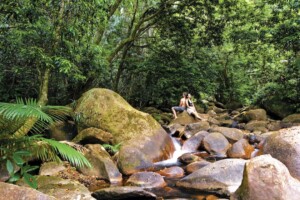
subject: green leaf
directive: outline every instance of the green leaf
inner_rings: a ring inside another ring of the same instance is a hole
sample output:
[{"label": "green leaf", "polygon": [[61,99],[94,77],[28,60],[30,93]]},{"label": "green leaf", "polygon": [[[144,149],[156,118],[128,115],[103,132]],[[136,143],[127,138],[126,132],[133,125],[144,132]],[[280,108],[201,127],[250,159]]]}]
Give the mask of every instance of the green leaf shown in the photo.
[{"label": "green leaf", "polygon": [[31,152],[23,150],[22,151],[18,151],[13,154],[15,154],[21,156],[31,156]]},{"label": "green leaf", "polygon": [[15,153],[13,155],[13,159],[16,164],[19,165],[19,166],[24,164],[25,162],[22,158],[22,157]]},{"label": "green leaf", "polygon": [[11,177],[14,173],[14,168],[13,163],[9,160],[7,160],[6,165],[7,170],[9,173]]},{"label": "green leaf", "polygon": [[27,173],[24,174],[24,179],[27,184],[31,187],[35,189],[36,189],[38,185],[37,182],[36,178],[33,176]]},{"label": "green leaf", "polygon": [[88,160],[84,157],[85,156],[68,145],[66,144],[64,144],[54,140],[42,138],[44,139],[41,140],[49,144],[53,149],[53,150],[61,155],[63,159],[67,160],[73,165],[77,167],[84,167],[82,166],[92,167],[92,166]]},{"label": "green leaf", "polygon": [[9,180],[8,181],[8,182],[12,183],[17,181],[21,179],[19,178],[21,178],[19,174],[13,174],[15,175],[11,176]]},{"label": "green leaf", "polygon": [[33,171],[39,168],[39,166],[33,166],[27,165],[21,168],[23,174],[27,173],[31,171]]}]

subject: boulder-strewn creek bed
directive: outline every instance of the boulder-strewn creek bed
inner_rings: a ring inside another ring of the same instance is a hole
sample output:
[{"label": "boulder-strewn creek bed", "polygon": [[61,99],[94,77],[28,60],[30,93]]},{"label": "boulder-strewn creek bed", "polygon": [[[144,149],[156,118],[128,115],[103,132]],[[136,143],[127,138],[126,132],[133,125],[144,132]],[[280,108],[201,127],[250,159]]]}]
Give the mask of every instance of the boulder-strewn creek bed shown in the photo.
[{"label": "boulder-strewn creek bed", "polygon": [[[185,112],[179,114],[178,118],[163,126],[154,119],[150,114],[139,111],[131,107],[122,97],[110,90],[95,88],[83,94],[78,101],[74,112],[82,114],[81,120],[76,124],[77,134],[70,138],[70,132],[66,131],[70,123],[58,124],[52,127],[49,133],[51,137],[62,141],[80,150],[92,164],[94,168],[75,168],[66,162],[60,163],[48,162],[41,165],[37,178],[38,184],[37,191],[30,188],[20,180],[16,185],[0,182],[0,191],[5,199],[106,199],[228,199],[234,200],[285,199],[291,200],[300,198],[300,114],[295,114],[288,116],[282,120],[270,119],[265,110],[260,108],[248,108],[233,110],[218,107],[211,103],[207,112],[199,115],[205,120],[196,120]],[[103,148],[103,144],[116,145],[120,143],[121,147],[115,155]],[[8,177],[4,167],[0,166],[1,181],[6,181]]]}]

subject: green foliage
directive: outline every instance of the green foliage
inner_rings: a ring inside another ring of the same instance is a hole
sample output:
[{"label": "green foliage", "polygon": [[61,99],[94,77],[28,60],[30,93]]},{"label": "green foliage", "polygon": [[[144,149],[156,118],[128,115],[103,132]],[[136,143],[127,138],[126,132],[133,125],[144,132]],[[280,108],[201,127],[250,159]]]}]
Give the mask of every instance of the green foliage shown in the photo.
[{"label": "green foliage", "polygon": [[[299,0],[282,1],[242,0],[215,1],[165,0],[126,1],[122,0],[108,1],[93,0],[88,2],[71,0],[54,2],[49,0],[38,1],[24,0],[9,1],[3,0],[1,4],[0,23],[0,100],[9,102],[17,96],[37,98],[40,94],[42,76],[44,69],[51,69],[49,92],[49,103],[63,105],[69,103],[71,99],[76,99],[85,91],[93,87],[104,87],[116,90],[136,107],[151,106],[168,108],[177,103],[183,91],[191,92],[197,99],[202,98],[198,95],[202,92],[224,103],[237,102],[244,104],[259,103],[268,98],[270,85],[276,85],[276,94],[297,107],[299,100],[299,70],[298,65],[300,41],[299,8]],[[280,61],[286,60],[287,64]]]},{"label": "green foliage", "polygon": [[121,143],[119,143],[115,145],[106,144],[102,144],[102,145],[107,151],[108,152],[112,155],[116,154],[120,149],[121,147]]},{"label": "green foliage", "polygon": [[[35,124],[31,129],[31,133],[42,133],[53,121],[64,119],[65,116],[70,114],[70,108],[61,106],[39,106],[35,100],[29,99],[25,101],[18,99],[16,103],[0,103],[0,121],[2,125],[0,135],[0,155],[1,161],[5,161],[10,177],[9,181],[14,182],[23,177],[28,184],[32,187],[36,188],[36,180],[28,173],[38,168],[35,166],[29,166],[26,160],[37,158],[43,161],[48,161],[52,160],[57,161],[61,161],[60,157],[65,160],[67,160],[72,164],[78,167],[86,166],[91,167],[91,165],[85,157],[79,152],[67,145],[54,140],[44,138],[40,135],[14,137],[12,129],[15,130],[23,126],[26,121],[31,118],[38,119]],[[16,169],[15,166],[19,166],[20,170]],[[8,123],[10,125],[2,126]]]},{"label": "green foliage", "polygon": [[21,151],[13,151],[12,153],[11,149],[6,149],[0,146],[1,150],[1,154],[0,162],[5,162],[6,160],[6,168],[8,172],[10,177],[8,181],[9,182],[13,183],[17,181],[22,177],[23,177],[26,183],[31,187],[36,189],[37,187],[37,182],[34,176],[33,176],[28,172],[31,172],[39,168],[38,166],[34,166],[28,165],[28,163],[24,160],[32,155],[29,151],[19,150]]}]

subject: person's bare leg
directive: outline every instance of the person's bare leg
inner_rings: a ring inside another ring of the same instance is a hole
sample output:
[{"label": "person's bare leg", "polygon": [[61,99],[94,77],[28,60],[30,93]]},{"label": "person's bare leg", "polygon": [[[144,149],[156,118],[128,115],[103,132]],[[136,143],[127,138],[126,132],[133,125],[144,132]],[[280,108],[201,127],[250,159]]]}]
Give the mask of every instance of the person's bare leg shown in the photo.
[{"label": "person's bare leg", "polygon": [[173,107],[171,108],[173,113],[174,119],[178,118],[177,117],[175,109]]},{"label": "person's bare leg", "polygon": [[197,112],[194,112],[195,117],[200,120],[204,120],[202,117],[201,118]]}]

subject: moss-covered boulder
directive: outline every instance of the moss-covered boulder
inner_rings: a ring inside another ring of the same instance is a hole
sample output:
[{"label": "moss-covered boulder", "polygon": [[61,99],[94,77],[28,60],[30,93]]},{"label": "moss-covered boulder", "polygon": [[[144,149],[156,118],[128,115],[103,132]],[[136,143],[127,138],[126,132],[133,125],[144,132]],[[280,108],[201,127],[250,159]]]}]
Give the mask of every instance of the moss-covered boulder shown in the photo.
[{"label": "moss-covered boulder", "polygon": [[119,94],[107,89],[96,88],[88,91],[78,100],[75,112],[81,115],[81,119],[78,126],[79,131],[91,127],[98,128],[111,133],[113,136],[113,144],[123,143],[118,155],[118,166],[122,173],[126,174],[130,174],[149,167],[155,162],[168,158],[174,152],[174,147],[170,137],[155,119],[150,115],[137,110],[130,106]]}]

